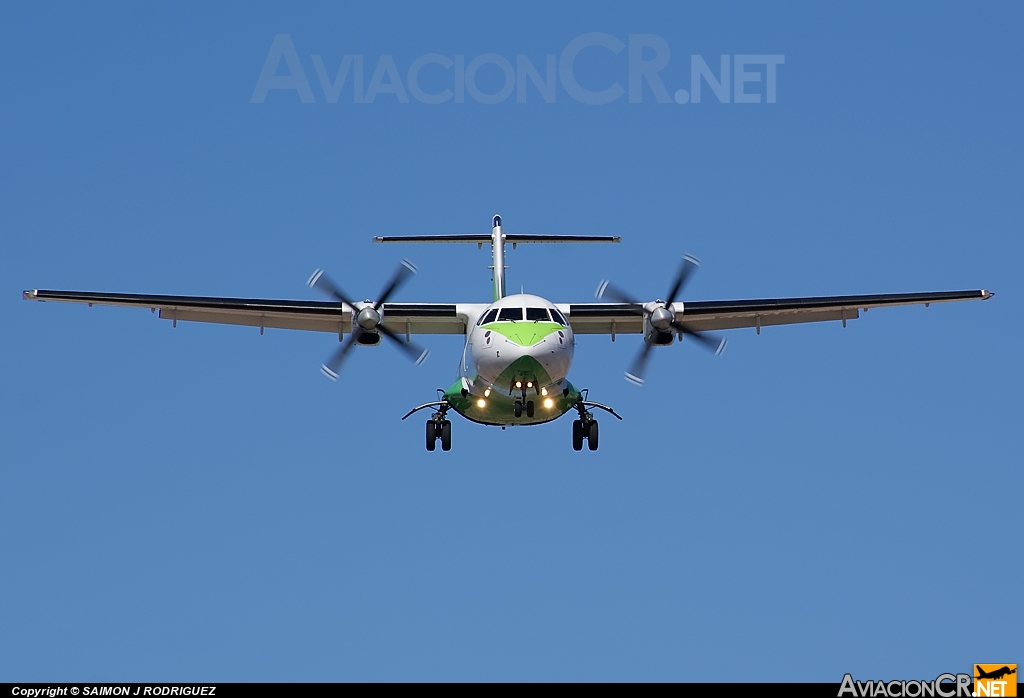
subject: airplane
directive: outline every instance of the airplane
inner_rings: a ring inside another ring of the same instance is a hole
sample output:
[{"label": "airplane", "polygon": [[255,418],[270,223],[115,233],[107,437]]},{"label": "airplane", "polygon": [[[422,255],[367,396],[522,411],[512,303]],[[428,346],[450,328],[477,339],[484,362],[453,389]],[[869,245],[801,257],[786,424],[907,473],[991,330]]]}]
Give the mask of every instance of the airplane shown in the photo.
[{"label": "airplane", "polygon": [[988,672],[981,669],[980,665],[976,665],[976,678],[981,679],[990,679],[997,680],[1002,678],[1005,676],[1016,673],[1016,668],[1011,668],[1005,665],[998,669]]},{"label": "airplane", "polygon": [[308,280],[309,286],[331,297],[329,301],[276,300],[41,290],[24,291],[23,299],[149,308],[162,319],[227,324],[275,328],[336,333],[341,346],[321,366],[322,373],[335,380],[354,347],[376,346],[386,338],[419,365],[429,353],[412,342],[411,335],[452,334],[466,337],[455,384],[439,392],[438,399],[414,407],[402,419],[426,409],[432,410],[425,429],[426,450],[434,451],[439,440],[443,451],[451,450],[451,410],[472,422],[502,427],[544,424],[573,411],[572,446],[575,451],[599,449],[599,429],[595,409],[622,419],[612,408],[589,399],[588,389],[580,389],[568,380],[578,334],[642,335],[643,344],[625,379],[642,386],[651,349],[688,338],[720,355],[727,342],[713,331],[770,326],[825,321],[849,322],[872,308],[989,299],[994,295],[986,290],[721,301],[681,302],[680,295],[699,263],[693,256],[685,255],[664,299],[641,301],[608,281],[600,282],[596,303],[555,303],[534,294],[506,294],[504,253],[506,244],[557,243],[620,243],[619,236],[518,234],[504,232],[500,215],[492,217],[490,234],[375,236],[376,243],[471,243],[491,246],[493,295],[492,303],[394,303],[389,300],[417,269],[404,259],[375,300],[356,301],[318,269]]}]

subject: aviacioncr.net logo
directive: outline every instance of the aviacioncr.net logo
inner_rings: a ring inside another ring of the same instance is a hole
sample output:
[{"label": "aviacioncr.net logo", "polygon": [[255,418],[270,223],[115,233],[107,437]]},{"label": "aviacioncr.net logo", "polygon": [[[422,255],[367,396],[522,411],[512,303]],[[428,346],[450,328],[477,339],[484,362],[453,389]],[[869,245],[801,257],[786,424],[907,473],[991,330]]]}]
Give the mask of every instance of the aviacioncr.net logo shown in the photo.
[{"label": "aviacioncr.net logo", "polygon": [[[355,104],[373,104],[379,96],[406,105],[412,99],[423,104],[466,103],[466,96],[479,103],[493,105],[512,99],[519,104],[540,97],[545,103],[555,103],[560,92],[577,102],[592,105],[607,105],[623,98],[630,103],[643,103],[645,94],[659,104],[700,104],[709,89],[720,104],[774,104],[777,100],[777,68],[785,64],[785,54],[727,54],[706,58],[694,53],[670,66],[671,51],[666,39],[654,34],[630,34],[625,41],[608,33],[592,32],[574,38],[557,54],[545,54],[541,64],[526,54],[517,54],[511,59],[491,52],[470,58],[463,54],[425,53],[405,65],[386,52],[375,61],[362,54],[346,54],[335,64],[315,53],[308,56],[314,71],[307,71],[290,34],[276,34],[249,102],[264,103],[270,92],[279,91],[296,95],[301,103],[312,104],[319,100],[313,89],[318,80],[324,102],[337,104],[344,94]],[[593,75],[596,65],[603,65],[612,73]]]},{"label": "aviacioncr.net logo", "polygon": [[972,698],[971,684],[972,678],[970,674],[943,673],[931,681],[918,680],[864,681],[855,680],[848,672],[844,676],[837,698],[848,696],[856,698],[873,698],[877,697],[902,698]]}]

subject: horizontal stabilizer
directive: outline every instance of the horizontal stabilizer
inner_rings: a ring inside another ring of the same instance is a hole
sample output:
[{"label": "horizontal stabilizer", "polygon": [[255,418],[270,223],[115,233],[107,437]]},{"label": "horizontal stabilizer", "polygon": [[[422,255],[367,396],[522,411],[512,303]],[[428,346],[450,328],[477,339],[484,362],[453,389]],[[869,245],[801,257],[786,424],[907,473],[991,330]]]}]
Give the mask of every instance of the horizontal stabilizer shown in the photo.
[{"label": "horizontal stabilizer", "polygon": [[[520,244],[531,243],[618,243],[622,239],[618,236],[576,235],[503,234],[506,243]],[[382,236],[374,237],[374,242],[381,243],[467,243],[484,244],[492,242],[492,236],[488,234],[467,234],[465,235],[422,235]]]}]

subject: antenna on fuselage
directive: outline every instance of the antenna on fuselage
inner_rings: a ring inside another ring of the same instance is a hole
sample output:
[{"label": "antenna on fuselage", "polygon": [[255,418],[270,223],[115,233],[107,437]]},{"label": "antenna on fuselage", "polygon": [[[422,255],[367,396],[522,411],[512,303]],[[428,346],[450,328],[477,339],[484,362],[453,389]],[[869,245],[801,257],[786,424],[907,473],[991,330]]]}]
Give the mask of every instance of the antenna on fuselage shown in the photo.
[{"label": "antenna on fuselage", "polygon": [[618,243],[622,239],[618,236],[575,235],[506,234],[503,230],[501,216],[496,214],[492,219],[491,235],[480,234],[458,235],[424,235],[378,236],[373,238],[375,243],[475,243],[480,247],[489,241],[492,249],[492,276],[494,300],[498,300],[506,296],[504,250],[505,243],[512,243],[514,250],[518,244],[533,243]]}]

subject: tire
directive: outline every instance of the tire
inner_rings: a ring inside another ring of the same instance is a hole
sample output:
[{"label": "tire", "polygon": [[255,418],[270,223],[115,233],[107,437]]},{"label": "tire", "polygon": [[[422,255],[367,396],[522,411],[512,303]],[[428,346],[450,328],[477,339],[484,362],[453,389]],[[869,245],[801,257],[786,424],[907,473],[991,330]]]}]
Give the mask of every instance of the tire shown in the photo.
[{"label": "tire", "polygon": [[534,414],[534,402],[531,400],[526,403],[526,413],[529,418],[533,418]]},{"label": "tire", "polygon": [[514,417],[519,418],[522,416],[523,406],[522,402],[516,400],[514,404]]},{"label": "tire", "polygon": [[572,434],[572,445],[574,451],[582,451],[584,436],[581,420],[578,419],[573,421]]},{"label": "tire", "polygon": [[588,446],[591,451],[595,451],[598,449],[599,441],[599,427],[597,421],[594,421],[590,424],[587,436]]},{"label": "tire", "polygon": [[451,423],[448,419],[442,422],[440,430],[440,437],[442,450],[446,452],[451,450]]},{"label": "tire", "polygon": [[427,451],[433,451],[435,450],[437,434],[433,420],[428,420],[426,423],[426,447]]}]

